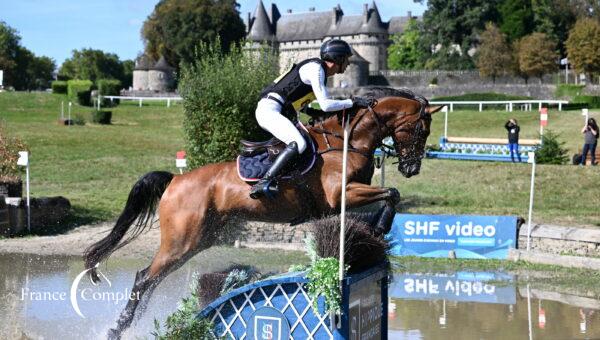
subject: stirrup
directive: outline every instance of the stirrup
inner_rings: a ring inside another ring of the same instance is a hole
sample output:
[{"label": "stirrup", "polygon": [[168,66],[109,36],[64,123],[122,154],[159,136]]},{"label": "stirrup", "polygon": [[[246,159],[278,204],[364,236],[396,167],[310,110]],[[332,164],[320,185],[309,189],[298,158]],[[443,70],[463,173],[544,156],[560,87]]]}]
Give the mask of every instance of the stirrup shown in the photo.
[{"label": "stirrup", "polygon": [[262,180],[252,186],[250,193],[250,197],[253,199],[259,199],[263,195],[272,200],[279,192],[279,188],[277,182],[273,178],[268,180]]}]

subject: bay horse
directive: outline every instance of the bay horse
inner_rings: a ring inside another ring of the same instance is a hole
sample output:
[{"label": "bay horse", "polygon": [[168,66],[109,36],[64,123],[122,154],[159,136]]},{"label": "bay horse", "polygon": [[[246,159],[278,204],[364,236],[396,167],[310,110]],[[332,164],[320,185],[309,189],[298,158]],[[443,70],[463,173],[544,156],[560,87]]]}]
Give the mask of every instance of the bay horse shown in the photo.
[{"label": "bay horse", "polygon": [[[136,274],[132,292],[139,299],[130,299],[119,317],[116,328],[109,330],[108,338],[120,338],[122,332],[131,325],[137,308],[144,309],[153,290],[165,277],[201,251],[211,247],[227,221],[234,217],[248,220],[272,222],[291,222],[303,217],[321,217],[339,212],[341,202],[343,128],[337,116],[333,116],[307,128],[311,137],[318,147],[318,155],[314,167],[300,179],[301,185],[282,181],[277,199],[261,198],[257,200],[249,198],[250,185],[239,178],[235,161],[205,165],[180,176],[165,172],[151,172],[141,177],[131,190],[125,207],[112,230],[106,237],[88,247],[84,254],[84,261],[93,282],[100,281],[95,268],[98,263],[108,258],[111,253],[131,241],[148,227],[158,205],[160,229],[160,246],[150,265]],[[369,185],[374,171],[374,152],[385,137],[391,136],[399,159],[398,169],[406,178],[418,174],[424,153],[425,143],[430,131],[431,115],[443,107],[431,107],[425,98],[406,90],[377,88],[366,94],[376,100],[373,108],[349,110],[350,118],[346,197],[349,209],[380,201],[385,201],[385,208],[380,211],[375,228],[378,235],[390,230],[381,230],[391,224],[400,193],[394,188],[382,188]],[[128,239],[122,239],[135,222]]]}]

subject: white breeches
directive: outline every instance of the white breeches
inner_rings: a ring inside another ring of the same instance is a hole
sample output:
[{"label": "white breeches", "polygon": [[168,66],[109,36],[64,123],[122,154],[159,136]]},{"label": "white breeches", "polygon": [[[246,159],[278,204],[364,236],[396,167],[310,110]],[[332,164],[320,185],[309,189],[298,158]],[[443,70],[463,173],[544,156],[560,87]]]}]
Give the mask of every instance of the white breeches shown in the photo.
[{"label": "white breeches", "polygon": [[282,106],[272,99],[263,98],[258,103],[255,114],[258,124],[265,130],[269,132],[274,136],[288,145],[292,142],[296,142],[298,147],[298,152],[301,153],[305,150],[307,146],[304,139],[298,130],[290,120],[281,114]]}]

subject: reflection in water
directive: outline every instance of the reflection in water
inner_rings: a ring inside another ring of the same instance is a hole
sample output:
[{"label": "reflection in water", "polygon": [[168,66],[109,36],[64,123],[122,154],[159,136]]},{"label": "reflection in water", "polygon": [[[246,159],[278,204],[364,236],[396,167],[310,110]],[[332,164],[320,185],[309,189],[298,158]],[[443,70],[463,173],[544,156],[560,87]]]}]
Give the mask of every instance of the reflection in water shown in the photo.
[{"label": "reflection in water", "polygon": [[[600,338],[600,301],[596,300],[517,286],[513,277],[495,273],[472,273],[461,272],[449,275],[396,274],[389,288],[389,339],[528,339],[531,324],[533,339],[546,339]],[[99,268],[111,284],[104,280],[101,286],[93,287],[85,276],[75,289],[77,305],[85,319],[76,314],[70,295],[73,281],[84,268],[79,257],[12,255],[0,255],[0,339],[20,338],[21,332],[34,339],[104,339],[107,329],[113,326],[116,319],[126,302],[123,298],[133,282],[135,271],[147,265],[146,261],[113,259]],[[258,266],[261,271],[286,271],[289,264],[307,262],[302,254],[283,256],[269,256],[268,252],[259,252],[226,248],[216,248],[200,254],[168,277],[157,288],[144,315],[125,335],[125,339],[149,337],[155,317],[162,320],[175,309],[181,298],[189,294],[188,288],[194,271],[209,272],[220,269],[232,263],[243,263]],[[528,295],[531,308],[531,318],[528,317]]]},{"label": "reflection in water", "polygon": [[[528,292],[526,288],[518,289],[513,278],[497,274],[485,273],[458,273],[451,275],[430,275],[396,274],[389,290],[390,302],[388,320],[390,339],[528,339],[530,334],[530,320],[528,310]],[[531,339],[555,339],[596,338],[600,336],[600,301],[531,289],[529,293],[531,309]]]},{"label": "reflection in water", "polygon": [[[31,339],[104,339],[109,328],[114,327],[117,317],[125,305],[133,282],[136,271],[148,265],[147,261],[115,259],[110,259],[106,265],[102,265],[98,268],[106,277],[99,286],[93,286],[86,274],[73,290],[75,296],[71,297],[73,282],[84,269],[81,257],[48,256],[1,254],[0,262],[0,339],[21,338],[22,333]],[[233,263],[248,264],[256,266],[263,273],[271,271],[281,272],[286,271],[290,264],[307,262],[305,256],[299,252],[280,253],[281,256],[266,258],[264,251],[257,251],[216,247],[196,256],[181,268],[167,277],[156,289],[143,316],[124,335],[125,339],[148,337],[154,328],[153,323],[154,318],[162,321],[176,309],[181,298],[189,295],[189,286],[194,272],[204,273],[219,270]],[[78,316],[75,305],[84,317]]]}]

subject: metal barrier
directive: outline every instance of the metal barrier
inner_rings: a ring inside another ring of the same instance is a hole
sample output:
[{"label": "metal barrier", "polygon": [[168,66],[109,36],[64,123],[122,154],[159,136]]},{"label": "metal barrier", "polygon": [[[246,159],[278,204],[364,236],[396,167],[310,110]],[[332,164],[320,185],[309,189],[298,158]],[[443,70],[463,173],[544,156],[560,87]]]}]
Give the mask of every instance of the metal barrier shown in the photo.
[{"label": "metal barrier", "polygon": [[118,96],[99,96],[99,100],[98,100],[100,103],[102,98],[110,99],[112,103],[113,99],[125,100],[129,100],[136,101],[136,99],[139,103],[139,107],[142,107],[143,103],[143,101],[166,101],[167,103],[167,107],[171,107],[171,102],[179,101],[183,100],[183,98],[178,96],[176,97],[138,97]]},{"label": "metal barrier", "polygon": [[431,101],[430,104],[435,105],[448,105],[451,113],[454,111],[454,105],[477,105],[480,112],[483,111],[483,107],[486,105],[505,105],[506,111],[513,112],[514,106],[518,105],[522,110],[531,111],[534,104],[538,104],[538,110],[541,109],[543,104],[558,104],[558,110],[562,111],[562,104],[567,104],[570,102],[563,100],[516,100],[512,101]]}]

